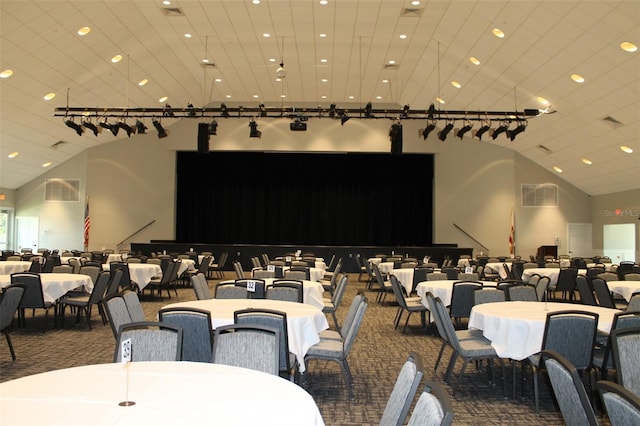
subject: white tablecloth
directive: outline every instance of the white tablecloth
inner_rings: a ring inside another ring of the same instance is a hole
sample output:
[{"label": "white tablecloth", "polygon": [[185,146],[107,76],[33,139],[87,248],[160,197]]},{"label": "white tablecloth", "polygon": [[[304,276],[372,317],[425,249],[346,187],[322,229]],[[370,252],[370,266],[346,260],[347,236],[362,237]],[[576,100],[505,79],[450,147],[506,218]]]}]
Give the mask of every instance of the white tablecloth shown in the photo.
[{"label": "white tablecloth", "polygon": [[185,271],[192,271],[196,269],[195,266],[195,261],[192,259],[181,259],[181,263],[179,268],[178,271],[178,276],[182,275]]},{"label": "white tablecloth", "polygon": [[508,277],[506,270],[504,268],[504,263],[507,263],[508,267],[511,268],[511,262],[490,262],[485,265],[485,268],[487,268],[495,273],[498,273],[502,280],[503,279],[507,279]]},{"label": "white tablecloth", "polygon": [[604,266],[605,271],[611,271],[614,266],[616,267],[618,266],[617,264],[609,263],[604,263],[600,264],[594,263],[588,263],[586,264],[587,268],[597,267],[601,267]]},{"label": "white tablecloth", "polygon": [[413,286],[414,268],[405,268],[401,269],[392,269],[389,274],[396,276],[401,285],[405,288],[407,294],[411,294],[413,290]]},{"label": "white tablecloth", "polygon": [[[319,282],[313,281],[303,280],[303,302],[310,305],[314,306],[322,310],[324,306],[323,298],[324,286]],[[273,281],[278,280],[275,278],[267,278],[265,279],[261,279],[265,281],[265,287],[273,283]],[[234,280],[227,280],[220,283],[225,283],[234,282]]]},{"label": "white tablecloth", "polygon": [[23,272],[28,271],[31,265],[31,262],[23,261],[0,261],[0,275],[9,275],[13,273],[19,272]]},{"label": "white tablecloth", "polygon": [[[522,279],[524,282],[528,282],[531,276],[535,274],[538,274],[542,276],[548,276],[550,279],[550,285],[557,284],[559,274],[561,269],[559,268],[530,268],[523,271]],[[586,275],[587,269],[579,269],[578,274]]]},{"label": "white tablecloth", "polygon": [[629,301],[631,297],[634,292],[640,292],[640,281],[608,281],[607,283],[609,290],[622,296],[628,301]]},{"label": "white tablecloth", "polygon": [[[313,399],[302,387],[276,376],[252,370],[216,364],[189,362],[133,362],[128,365],[128,380],[124,364],[99,364],[52,371],[5,382],[0,384],[0,408],[2,425],[37,425],[46,424],[69,425],[196,425],[200,424],[282,426],[316,426],[325,424]],[[117,404],[128,399],[136,403],[125,408]],[[126,391],[128,382],[128,398]]]},{"label": "white tablecloth", "polygon": [[[91,277],[87,275],[81,274],[55,273],[42,273],[40,276],[43,289],[43,294],[45,302],[54,302],[69,291],[80,287],[84,287],[84,291],[89,292],[93,289],[93,284]],[[10,275],[0,275],[0,287],[8,287],[11,283]]]},{"label": "white tablecloth", "polygon": [[206,310],[211,313],[213,329],[223,325],[233,324],[235,311],[249,308],[264,309],[271,309],[286,312],[290,352],[295,354],[300,366],[300,372],[305,370],[304,357],[309,347],[319,342],[319,333],[329,327],[325,316],[320,309],[305,303],[290,302],[260,299],[210,299],[176,303],[165,306],[162,308],[188,307]]},{"label": "white tablecloth", "polygon": [[[135,282],[138,286],[140,290],[146,287],[150,281],[152,277],[160,276],[162,275],[162,271],[160,266],[156,264],[140,263],[128,263],[130,275],[131,280]],[[102,264],[104,270],[110,270],[110,263]]]},{"label": "white tablecloth", "polygon": [[610,331],[614,314],[620,310],[593,306],[562,303],[528,302],[514,301],[509,302],[489,303],[473,306],[469,322],[469,329],[477,329],[482,330],[485,337],[490,340],[497,353],[500,357],[521,360],[540,351],[542,344],[547,313],[565,310],[580,310],[599,313],[598,329],[606,333]]},{"label": "white tablecloth", "polygon": [[[423,305],[428,308],[428,304],[426,298],[426,293],[431,292],[435,297],[439,297],[447,307],[451,304],[451,300],[453,285],[452,284],[460,280],[436,280],[432,281],[425,281],[421,282],[416,285],[416,293],[421,297]],[[497,282],[487,281],[482,281],[485,286],[496,286]]]}]

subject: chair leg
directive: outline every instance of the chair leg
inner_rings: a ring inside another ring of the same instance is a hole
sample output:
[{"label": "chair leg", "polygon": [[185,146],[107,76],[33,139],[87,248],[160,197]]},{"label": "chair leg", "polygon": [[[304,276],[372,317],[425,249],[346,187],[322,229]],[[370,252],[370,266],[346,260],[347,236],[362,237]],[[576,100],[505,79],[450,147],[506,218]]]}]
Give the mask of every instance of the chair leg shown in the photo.
[{"label": "chair leg", "polygon": [[14,362],[16,359],[16,357],[10,336],[7,330],[3,330],[3,335],[4,333],[8,344],[12,359]]},{"label": "chair leg", "polygon": [[353,391],[353,378],[351,372],[347,363],[346,359],[344,359],[340,361],[340,362],[348,391],[350,400],[354,400],[355,398]]},{"label": "chair leg", "polygon": [[445,383],[449,383],[450,378],[457,359],[458,355],[457,351],[454,350],[451,355],[450,359],[445,375],[444,381]]},{"label": "chair leg", "polygon": [[337,318],[335,309],[331,312],[336,328],[336,330],[340,330],[340,326]]},{"label": "chair leg", "polygon": [[441,360],[442,356],[444,352],[445,346],[446,348],[447,342],[445,341],[443,341],[442,345],[439,352],[434,368],[434,372],[436,371],[439,364]]},{"label": "chair leg", "polygon": [[407,325],[409,321],[409,319],[412,313],[411,311],[408,311],[408,314],[405,321],[404,325],[402,329],[402,333],[404,333]]}]

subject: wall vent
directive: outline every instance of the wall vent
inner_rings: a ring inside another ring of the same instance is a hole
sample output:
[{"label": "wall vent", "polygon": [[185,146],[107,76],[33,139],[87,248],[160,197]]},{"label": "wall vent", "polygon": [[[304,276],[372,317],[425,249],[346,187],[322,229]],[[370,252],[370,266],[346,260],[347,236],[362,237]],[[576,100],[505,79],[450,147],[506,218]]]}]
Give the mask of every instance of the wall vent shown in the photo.
[{"label": "wall vent", "polygon": [[66,179],[54,178],[52,179],[46,179],[45,184],[45,201],[72,202],[80,202],[80,180],[72,179]]},{"label": "wall vent", "polygon": [[558,187],[556,184],[547,183],[543,184],[521,184],[521,203],[522,207],[558,207]]}]

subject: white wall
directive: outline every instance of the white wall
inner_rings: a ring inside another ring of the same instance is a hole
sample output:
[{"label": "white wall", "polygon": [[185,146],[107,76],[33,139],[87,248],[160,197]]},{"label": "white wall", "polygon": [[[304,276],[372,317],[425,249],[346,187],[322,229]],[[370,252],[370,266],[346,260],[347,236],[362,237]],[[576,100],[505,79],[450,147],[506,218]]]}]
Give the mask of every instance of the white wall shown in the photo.
[{"label": "white wall", "polygon": [[[492,255],[507,255],[511,207],[516,210],[516,254],[527,256],[534,253],[537,246],[554,244],[555,236],[560,236],[560,253],[565,239],[567,223],[591,222],[591,200],[587,195],[509,149],[471,139],[460,140],[451,133],[445,142],[438,141],[435,130],[425,142],[418,132],[425,123],[420,120],[404,121],[404,152],[435,154],[434,223],[434,243],[456,243],[464,247],[473,247],[478,254],[482,249],[472,240],[454,227],[454,222],[488,248]],[[90,196],[92,221],[90,248],[112,247],[152,220],[157,221],[132,239],[136,242],[147,242],[153,239],[174,239],[175,232],[175,150],[197,150],[197,119],[183,119],[174,123],[162,122],[169,132],[168,138],[158,139],[151,125],[148,135],[137,135],[95,147],[47,173],[51,177],[81,178],[86,184],[86,193]],[[391,120],[350,120],[342,127],[339,120],[310,118],[307,132],[290,132],[288,119],[257,119],[262,138],[249,138],[248,120],[244,118],[218,119],[218,135],[211,137],[211,150],[390,152],[390,143],[388,135]],[[54,232],[61,238],[53,240],[47,234],[40,237],[61,247],[82,246],[83,205],[68,211],[53,211],[32,193],[44,180],[44,176],[19,189],[16,204],[18,214],[41,214],[45,212],[61,227]],[[524,209],[520,207],[520,184],[553,182],[560,186],[560,208]],[[326,168],[318,171],[318,179],[332,170],[329,163]],[[376,174],[374,169],[370,175],[362,177],[375,182]],[[99,137],[108,140],[110,135],[104,134]]]}]

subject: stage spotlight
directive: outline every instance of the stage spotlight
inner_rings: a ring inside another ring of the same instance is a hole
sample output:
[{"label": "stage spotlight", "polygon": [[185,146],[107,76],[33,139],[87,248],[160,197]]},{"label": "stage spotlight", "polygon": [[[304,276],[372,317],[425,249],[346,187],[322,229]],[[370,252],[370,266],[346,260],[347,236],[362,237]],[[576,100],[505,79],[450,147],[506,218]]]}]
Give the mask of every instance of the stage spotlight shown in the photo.
[{"label": "stage spotlight", "polygon": [[111,126],[112,125],[108,124],[107,120],[105,117],[104,121],[98,123],[98,125],[102,128],[109,130],[110,130]]},{"label": "stage spotlight", "polygon": [[346,112],[344,113],[342,113],[340,118],[341,122],[341,125],[344,125],[351,117],[348,116]]},{"label": "stage spotlight", "polygon": [[188,112],[188,116],[191,117],[195,117],[196,115],[196,113],[193,104],[189,103],[187,105]]},{"label": "stage spotlight", "polygon": [[508,123],[506,122],[502,122],[499,127],[495,128],[491,136],[494,140],[502,133],[506,132],[508,129]]},{"label": "stage spotlight", "polygon": [[134,132],[134,128],[126,124],[126,122],[122,121],[118,123],[117,126],[122,129],[126,132],[128,137],[130,137]]},{"label": "stage spotlight", "polygon": [[101,133],[101,128],[95,125],[89,121],[86,121],[82,123],[83,126],[91,130],[94,134],[94,136],[98,136],[99,133]]},{"label": "stage spotlight", "polygon": [[141,134],[146,134],[147,129],[148,129],[146,125],[141,121],[140,120],[136,120],[135,127],[136,129],[136,133]]},{"label": "stage spotlight", "polygon": [[260,112],[260,116],[262,117],[266,117],[267,115],[267,113],[265,105],[262,103],[258,105],[258,108]]},{"label": "stage spotlight", "polygon": [[424,140],[426,140],[431,132],[436,128],[436,122],[434,121],[432,122],[428,122],[427,126],[423,129],[421,130],[421,134]]},{"label": "stage spotlight", "polygon": [[221,108],[221,112],[222,116],[226,118],[229,117],[229,113],[228,112],[227,107],[223,102],[220,107]]},{"label": "stage spotlight", "polygon": [[249,123],[250,131],[249,137],[252,138],[261,138],[262,131],[258,130],[258,126],[255,120],[251,119]]},{"label": "stage spotlight", "polygon": [[163,112],[163,116],[166,117],[174,117],[174,113],[171,111],[169,110],[172,108],[170,104],[166,103],[165,106],[165,111]]},{"label": "stage spotlight", "polygon": [[453,125],[453,121],[449,121],[446,126],[438,133],[438,137],[441,141],[445,141],[449,132],[453,129],[454,123]]},{"label": "stage spotlight", "polygon": [[463,138],[464,134],[468,132],[472,129],[473,125],[469,120],[465,121],[464,126],[458,130],[459,129],[454,130],[455,135],[461,139]]},{"label": "stage spotlight", "polygon": [[166,131],[161,124],[160,121],[154,119],[152,122],[153,125],[156,129],[158,134],[158,138],[163,138],[169,135],[167,133]]},{"label": "stage spotlight", "polygon": [[217,135],[217,128],[218,124],[216,120],[214,118],[210,123],[208,129],[208,134],[211,135]]},{"label": "stage spotlight", "polygon": [[329,108],[329,117],[331,118],[335,118],[336,114],[336,105],[332,103]]},{"label": "stage spotlight", "polygon": [[81,137],[84,131],[84,130],[81,125],[77,124],[71,119],[65,121],[65,124],[69,127],[75,130],[78,135]]},{"label": "stage spotlight", "polygon": [[406,103],[403,107],[403,112],[401,113],[401,117],[403,118],[407,118],[410,108],[411,107],[407,104]]},{"label": "stage spotlight", "polygon": [[364,110],[364,116],[367,118],[372,118],[374,117],[372,113],[372,103],[370,102],[368,102],[365,107]]},{"label": "stage spotlight", "polygon": [[478,130],[474,131],[473,136],[481,140],[483,134],[490,130],[490,121],[483,121],[483,124]]},{"label": "stage spotlight", "polygon": [[435,109],[435,107],[433,103],[429,106],[427,113],[427,118],[431,119],[432,118],[434,117]]},{"label": "stage spotlight", "polygon": [[517,135],[525,131],[525,130],[527,126],[527,122],[525,121],[519,121],[517,127],[511,130],[507,130],[506,133],[507,137],[512,141],[514,141]]}]

